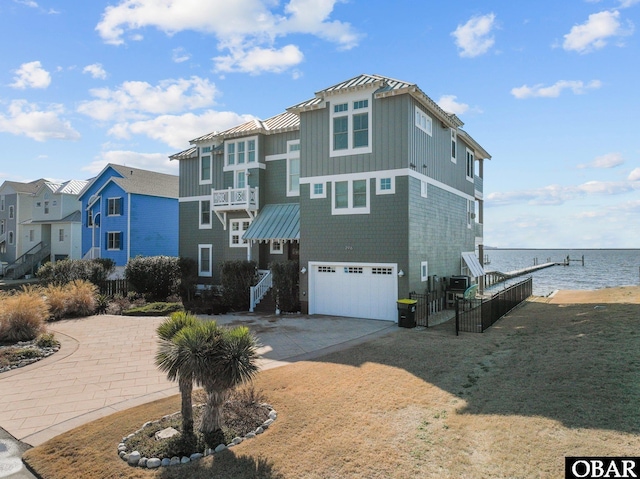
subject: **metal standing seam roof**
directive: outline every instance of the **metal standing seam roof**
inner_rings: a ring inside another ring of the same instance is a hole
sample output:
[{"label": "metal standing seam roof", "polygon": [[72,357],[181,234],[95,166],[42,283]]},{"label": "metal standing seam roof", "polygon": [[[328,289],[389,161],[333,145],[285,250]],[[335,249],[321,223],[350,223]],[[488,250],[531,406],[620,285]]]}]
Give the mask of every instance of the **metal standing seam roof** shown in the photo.
[{"label": "metal standing seam roof", "polygon": [[[254,119],[224,131],[220,132],[213,132],[191,140],[192,144],[219,139],[246,136],[250,134],[272,134],[290,130],[295,130],[299,129],[300,122],[297,114],[287,111],[264,120]],[[182,152],[173,156],[182,155]]]},{"label": "metal standing seam roof", "polygon": [[300,237],[300,221],[299,204],[295,203],[289,204],[268,204],[263,208],[244,234],[242,239],[254,241],[285,240],[294,240],[299,241]]},{"label": "metal standing seam roof", "polygon": [[467,265],[469,269],[474,277],[479,277],[485,275],[484,270],[474,252],[462,252],[462,258]]},{"label": "metal standing seam roof", "polygon": [[178,153],[174,154],[170,156],[170,160],[179,160],[183,159],[196,158],[197,156],[197,148],[198,147],[194,146],[189,148]]}]

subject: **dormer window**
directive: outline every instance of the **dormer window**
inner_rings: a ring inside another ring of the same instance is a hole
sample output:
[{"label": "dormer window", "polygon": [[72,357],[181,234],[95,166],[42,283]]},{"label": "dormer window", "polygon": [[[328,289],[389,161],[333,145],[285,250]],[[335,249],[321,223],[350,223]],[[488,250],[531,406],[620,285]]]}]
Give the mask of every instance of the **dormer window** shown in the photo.
[{"label": "dormer window", "polygon": [[331,140],[330,151],[331,157],[365,153],[371,153],[372,136],[371,127],[371,97],[357,93],[341,96],[339,100],[331,104],[330,135]]},{"label": "dormer window", "polygon": [[252,137],[239,140],[229,141],[225,141],[225,168],[242,166],[256,163],[257,159],[257,137]]}]

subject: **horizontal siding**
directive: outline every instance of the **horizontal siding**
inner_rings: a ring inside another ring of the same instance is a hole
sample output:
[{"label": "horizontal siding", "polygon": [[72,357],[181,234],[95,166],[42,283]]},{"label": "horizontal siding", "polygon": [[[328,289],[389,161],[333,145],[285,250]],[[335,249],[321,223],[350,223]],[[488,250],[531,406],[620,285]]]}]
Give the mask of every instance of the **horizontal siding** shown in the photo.
[{"label": "horizontal siding", "polygon": [[140,195],[132,195],[131,202],[132,202],[131,211],[130,254],[132,258],[138,256],[178,256],[178,201],[174,199],[162,198]]}]

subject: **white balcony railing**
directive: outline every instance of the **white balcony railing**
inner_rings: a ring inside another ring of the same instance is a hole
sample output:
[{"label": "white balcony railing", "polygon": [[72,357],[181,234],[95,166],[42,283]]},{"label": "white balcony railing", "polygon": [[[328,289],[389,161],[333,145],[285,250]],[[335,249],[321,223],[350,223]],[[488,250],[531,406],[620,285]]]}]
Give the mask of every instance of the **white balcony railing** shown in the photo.
[{"label": "white balcony railing", "polygon": [[258,188],[253,188],[247,187],[245,188],[231,188],[224,190],[212,190],[212,207],[214,211],[250,210],[254,211],[258,209]]}]

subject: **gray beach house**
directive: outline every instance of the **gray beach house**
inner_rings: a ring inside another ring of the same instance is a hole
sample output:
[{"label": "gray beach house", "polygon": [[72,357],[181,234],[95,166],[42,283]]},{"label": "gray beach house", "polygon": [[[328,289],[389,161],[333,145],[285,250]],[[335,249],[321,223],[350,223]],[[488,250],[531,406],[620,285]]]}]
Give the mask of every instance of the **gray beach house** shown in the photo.
[{"label": "gray beach house", "polygon": [[254,120],[222,132],[214,132],[192,140],[193,147],[170,157],[179,162],[179,255],[198,260],[200,283],[219,284],[218,264],[224,260],[245,259],[255,260],[265,280],[270,262],[292,259],[298,260],[301,312],[397,321],[397,300],[415,292],[443,290],[452,276],[476,277],[483,274],[477,251],[482,244],[483,198],[483,162],[491,156],[462,128],[463,124],[455,115],[445,112],[415,84],[366,73],[317,92],[314,96],[265,121]]}]

